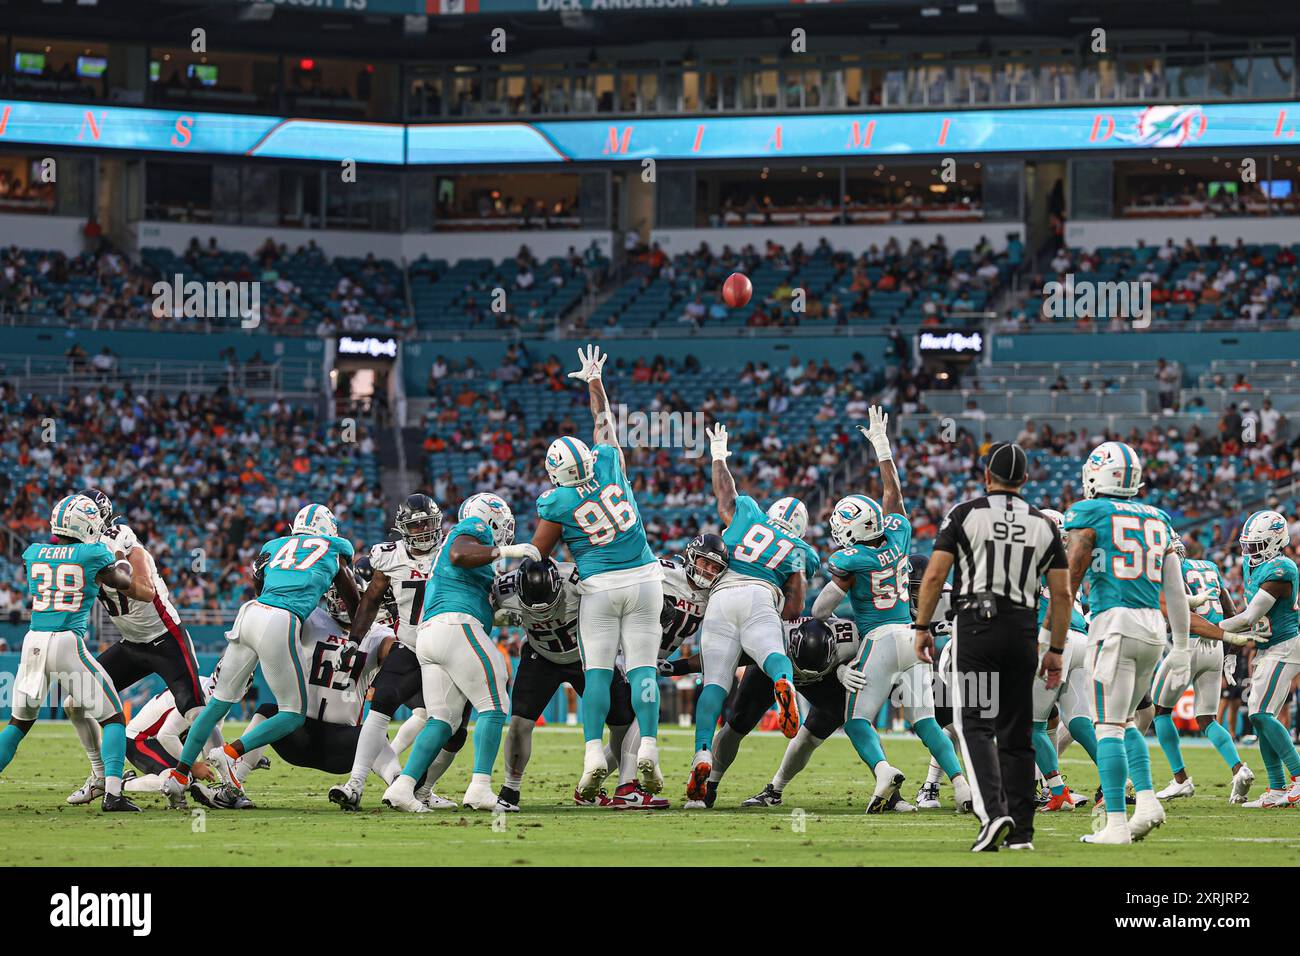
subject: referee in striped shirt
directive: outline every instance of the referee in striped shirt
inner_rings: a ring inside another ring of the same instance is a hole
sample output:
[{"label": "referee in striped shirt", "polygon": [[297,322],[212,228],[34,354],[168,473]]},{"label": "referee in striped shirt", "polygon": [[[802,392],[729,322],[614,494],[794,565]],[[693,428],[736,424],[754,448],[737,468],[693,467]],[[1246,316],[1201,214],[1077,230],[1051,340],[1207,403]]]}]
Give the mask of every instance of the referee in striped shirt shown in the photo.
[{"label": "referee in striped shirt", "polygon": [[[1030,505],[1019,494],[1027,478],[1027,456],[1018,444],[993,445],[985,463],[986,495],[957,504],[944,519],[919,590],[916,618],[916,651],[922,660],[933,661],[931,618],[950,570],[953,574],[953,603],[956,613],[952,655],[956,673],[949,678],[955,724],[972,792],[974,810],[982,826],[971,850],[1033,849],[1035,765],[1031,737],[1033,682],[1039,673],[1049,689],[1059,684],[1071,606],[1066,556],[1056,524]],[[1037,613],[1041,583],[1045,579],[1049,592],[1049,646],[1039,663]]]}]

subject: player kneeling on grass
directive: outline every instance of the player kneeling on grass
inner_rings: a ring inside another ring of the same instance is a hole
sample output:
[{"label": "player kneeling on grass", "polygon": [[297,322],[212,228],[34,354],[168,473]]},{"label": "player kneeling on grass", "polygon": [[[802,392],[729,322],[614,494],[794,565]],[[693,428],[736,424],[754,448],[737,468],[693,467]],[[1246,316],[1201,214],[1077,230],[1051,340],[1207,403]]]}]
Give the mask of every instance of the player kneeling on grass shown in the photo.
[{"label": "player kneeling on grass", "polygon": [[132,587],[132,567],[100,540],[105,526],[97,504],[85,495],[70,495],[57,502],[50,517],[51,543],[33,543],[23,552],[31,601],[31,627],[23,641],[18,672],[14,685],[11,721],[0,733],[0,773],[11,763],[18,747],[35,721],[52,681],[70,688],[74,705],[101,725],[105,791],[101,806],[104,811],[139,811],[138,807],[121,793],[125,748],[125,723],[121,701],[102,666],[89,655],[84,642],[91,609],[101,586],[126,591]]},{"label": "player kneeling on grass", "polygon": [[209,752],[209,759],[229,787],[242,789],[234,767],[244,753],[258,749],[294,732],[304,723],[308,702],[307,682],[299,652],[302,626],[333,583],[347,608],[354,612],[358,602],[356,586],[349,569],[354,549],[350,542],[338,536],[337,520],[325,505],[310,504],[298,511],[289,535],[270,540],[259,551],[267,556],[264,583],[258,598],[242,605],[230,631],[221,674],[213,694],[193,724],[177,767],[163,775],[162,790],[173,809],[184,809],[190,771],[210,734],[244,693],[249,679],[259,664],[278,705],[278,713],[220,749]]},{"label": "player kneeling on grass", "polygon": [[1260,511],[1247,518],[1240,537],[1241,552],[1246,559],[1245,610],[1221,622],[1225,632],[1248,634],[1262,649],[1255,654],[1248,700],[1248,715],[1257,735],[1268,778],[1268,790],[1259,798],[1243,805],[1250,808],[1271,808],[1300,804],[1300,755],[1277,716],[1288,700],[1292,683],[1300,672],[1300,580],[1295,562],[1281,552],[1290,539],[1286,519],[1276,511]]},{"label": "player kneeling on grass", "polygon": [[384,805],[409,812],[428,812],[428,807],[415,796],[416,785],[460,724],[467,701],[479,712],[474,729],[474,773],[461,803],[471,809],[496,810],[499,801],[491,786],[491,773],[500,746],[508,702],[506,661],[489,636],[494,616],[490,595],[494,579],[492,563],[500,558],[540,558],[532,544],[513,545],[515,522],[509,506],[496,494],[482,493],[471,496],[460,507],[457,524],[450,531],[435,563],[432,586],[428,588],[416,645],[429,719],[413,745],[408,761],[383,796]]}]

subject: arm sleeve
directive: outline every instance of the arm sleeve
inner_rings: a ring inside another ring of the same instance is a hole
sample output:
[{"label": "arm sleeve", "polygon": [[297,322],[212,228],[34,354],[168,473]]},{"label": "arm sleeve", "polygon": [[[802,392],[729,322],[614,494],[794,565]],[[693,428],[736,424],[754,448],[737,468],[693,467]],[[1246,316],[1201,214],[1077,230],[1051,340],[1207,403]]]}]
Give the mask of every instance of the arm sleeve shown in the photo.
[{"label": "arm sleeve", "polygon": [[1277,599],[1261,587],[1255,594],[1246,608],[1238,614],[1224,620],[1219,624],[1225,632],[1238,633],[1253,626],[1271,610]]},{"label": "arm sleeve", "polygon": [[812,617],[823,621],[832,616],[847,594],[832,580],[827,582],[815,600],[812,609]]},{"label": "arm sleeve", "polygon": [[948,512],[943,521],[935,540],[934,550],[956,553],[958,549],[958,537],[961,527],[961,522],[964,512],[958,512],[958,505]]},{"label": "arm sleeve", "polygon": [[1188,646],[1190,622],[1190,611],[1182,573],[1181,562],[1175,555],[1171,561],[1167,555],[1162,568],[1162,583],[1166,604],[1166,611],[1171,630],[1174,650],[1186,650]]}]

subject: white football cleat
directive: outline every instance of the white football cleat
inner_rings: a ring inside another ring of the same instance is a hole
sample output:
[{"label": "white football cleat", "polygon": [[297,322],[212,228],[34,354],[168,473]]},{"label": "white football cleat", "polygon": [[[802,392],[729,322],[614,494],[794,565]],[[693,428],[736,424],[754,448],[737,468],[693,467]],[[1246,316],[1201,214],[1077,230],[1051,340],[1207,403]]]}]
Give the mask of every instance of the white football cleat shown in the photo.
[{"label": "white football cleat", "polygon": [[651,794],[657,794],[663,789],[664,781],[659,765],[657,742],[652,738],[643,738],[638,751],[637,760],[638,780],[643,790]]},{"label": "white football cleat", "polygon": [[1194,795],[1195,791],[1193,780],[1190,777],[1181,783],[1176,780],[1172,780],[1170,784],[1156,794],[1159,800],[1170,800],[1185,797],[1190,797]]},{"label": "white football cleat", "polygon": [[360,809],[362,790],[355,787],[349,781],[344,784],[331,787],[327,794],[329,801],[337,805],[345,812],[355,812]]},{"label": "white football cleat", "polygon": [[240,757],[232,754],[226,749],[229,745],[212,748],[208,754],[208,762],[217,772],[225,784],[239,791],[243,790],[242,784],[235,772]]},{"label": "white football cleat", "polygon": [[71,805],[81,805],[90,803],[97,799],[102,798],[105,794],[105,781],[103,777],[97,777],[92,773],[87,778],[84,784],[66,798],[66,802]]},{"label": "white football cleat", "polygon": [[688,810],[695,810],[708,809],[707,804],[702,800],[686,800],[683,805],[683,809]]},{"label": "white football cleat", "polygon": [[1292,777],[1291,785],[1286,792],[1286,799],[1289,805],[1295,805],[1300,803],[1300,776]]},{"label": "white football cleat", "polygon": [[[451,800],[441,796],[429,789],[426,796],[421,800],[430,811],[440,810],[453,810],[458,808],[458,804]],[[422,790],[417,793],[417,799],[421,797]]]},{"label": "white football cleat", "polygon": [[956,776],[952,781],[956,808],[957,813],[969,814],[973,812],[973,798],[970,786],[964,774]]},{"label": "white football cleat", "polygon": [[883,760],[875,769],[876,782],[872,797],[865,812],[869,814],[878,814],[884,812],[887,808],[887,804],[896,796],[905,777],[901,772]]},{"label": "white football cleat", "polygon": [[1247,765],[1243,764],[1232,778],[1232,791],[1229,798],[1230,804],[1245,804],[1250,789],[1256,777]]},{"label": "white football cleat", "polygon": [[498,805],[498,797],[488,782],[472,780],[462,799],[462,806],[468,809],[485,810],[496,810]]},{"label": "white football cleat", "polygon": [[941,809],[941,804],[939,798],[939,783],[932,784],[924,784],[918,791],[915,802],[916,807],[920,810],[924,810]]},{"label": "white football cleat", "polygon": [[167,798],[169,809],[184,810],[188,809],[186,798],[187,782],[175,769],[169,769],[162,774],[160,785],[160,792]]},{"label": "white football cleat", "polygon": [[1138,842],[1144,839],[1150,832],[1159,827],[1165,822],[1166,818],[1165,812],[1159,801],[1151,791],[1141,791],[1136,796],[1136,809],[1129,821],[1129,832],[1133,842]]},{"label": "white football cleat", "polygon": [[603,751],[594,748],[587,751],[584,760],[584,770],[577,786],[578,793],[587,801],[594,801],[601,788],[602,783],[609,774],[608,768]]},{"label": "white football cleat", "polygon": [[1286,791],[1281,790],[1267,789],[1258,799],[1242,804],[1243,808],[1260,809],[1281,808],[1289,806],[1287,799]]},{"label": "white football cleat", "polygon": [[1102,845],[1130,845],[1133,841],[1131,832],[1128,823],[1109,823],[1098,832],[1084,835],[1080,838],[1080,842],[1084,843]]},{"label": "white football cleat", "polygon": [[917,807],[899,797],[893,800],[885,809],[890,812],[917,812]]},{"label": "white football cleat", "polygon": [[412,813],[425,813],[429,812],[427,807],[414,796],[414,781],[409,777],[400,774],[386,790],[382,798],[382,803],[390,808]]}]

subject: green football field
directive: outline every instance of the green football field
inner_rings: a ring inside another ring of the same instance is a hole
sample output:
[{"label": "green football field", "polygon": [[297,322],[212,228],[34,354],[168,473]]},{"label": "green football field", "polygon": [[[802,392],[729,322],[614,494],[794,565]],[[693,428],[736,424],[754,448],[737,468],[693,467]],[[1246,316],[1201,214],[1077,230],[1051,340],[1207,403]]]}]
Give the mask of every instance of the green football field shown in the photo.
[{"label": "green football field", "polygon": [[[577,728],[539,729],[524,789],[524,812],[504,816],[495,828],[489,814],[454,811],[409,816],[380,807],[383,784],[372,775],[362,813],[344,814],[325,799],[333,777],[288,766],[272,754],[272,769],[254,773],[247,784],[258,810],[192,815],[167,811],[160,796],[135,795],[147,813],[103,816],[96,806],[68,807],[63,798],[84,780],[88,766],[69,725],[37,724],[0,781],[0,843],[10,864],[83,866],[216,865],[868,865],[1109,865],[1158,866],[1293,865],[1300,850],[1300,810],[1247,810],[1227,804],[1228,775],[1215,751],[1196,742],[1185,747],[1198,794],[1166,805],[1169,821],[1142,844],[1118,848],[1081,846],[1077,838],[1090,829],[1087,811],[1038,816],[1035,853],[970,854],[966,851],[974,834],[973,818],[942,810],[871,817],[862,814],[870,793],[870,776],[842,735],[828,742],[787,791],[783,807],[741,811],[739,802],[762,788],[779,761],[785,741],[775,734],[752,734],[726,779],[713,811],[679,810],[693,740],[688,730],[666,729],[660,750],[673,809],[657,813],[605,811],[575,807],[570,799],[581,764],[582,742]],[[890,759],[909,776],[903,794],[911,800],[928,761],[921,743],[911,738],[886,738]],[[1076,788],[1091,794],[1097,779],[1085,754],[1076,746],[1066,753],[1063,771]],[[468,780],[469,754],[465,752],[437,789],[457,800]],[[1153,746],[1152,759],[1158,787],[1170,778],[1163,755]],[[1262,776],[1258,750],[1247,747],[1242,756]]]}]

